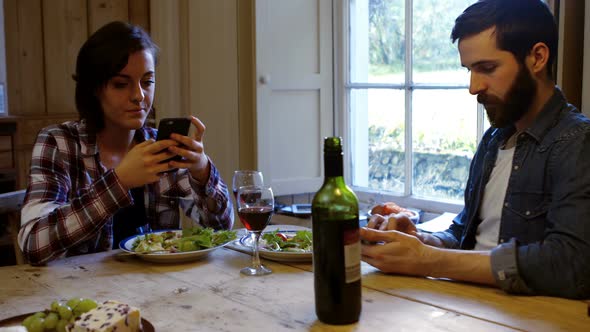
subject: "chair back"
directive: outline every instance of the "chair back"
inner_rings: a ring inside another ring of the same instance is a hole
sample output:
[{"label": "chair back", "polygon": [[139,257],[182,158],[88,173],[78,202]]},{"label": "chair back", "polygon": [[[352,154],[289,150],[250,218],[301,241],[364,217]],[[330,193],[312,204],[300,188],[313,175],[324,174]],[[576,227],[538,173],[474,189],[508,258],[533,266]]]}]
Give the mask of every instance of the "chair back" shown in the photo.
[{"label": "chair back", "polygon": [[0,194],[0,214],[4,213],[13,212],[20,212],[23,203],[26,190],[22,189],[24,190],[9,192]]},{"label": "chair back", "polygon": [[8,228],[13,244],[17,264],[24,264],[26,261],[18,244],[18,234],[20,227],[20,211],[23,204],[26,190],[21,190],[0,194],[0,214],[4,214],[7,216]]}]

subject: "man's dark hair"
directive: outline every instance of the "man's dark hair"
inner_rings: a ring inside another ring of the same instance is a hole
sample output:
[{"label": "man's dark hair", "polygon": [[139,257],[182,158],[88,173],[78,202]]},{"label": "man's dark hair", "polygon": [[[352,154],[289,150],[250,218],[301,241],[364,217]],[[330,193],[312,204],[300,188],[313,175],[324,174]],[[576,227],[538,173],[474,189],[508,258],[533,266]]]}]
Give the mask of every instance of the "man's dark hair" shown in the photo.
[{"label": "man's dark hair", "polygon": [[129,55],[138,51],[147,50],[152,54],[155,62],[157,62],[158,47],[144,30],[137,26],[125,22],[115,21],[105,25],[92,34],[82,46],[77,56],[76,71],[73,77],[76,82],[75,97],[76,106],[81,119],[85,119],[89,130],[95,134],[104,128],[103,112],[97,92],[107,84],[109,80],[121,71],[127,64]]},{"label": "man's dark hair", "polygon": [[480,0],[467,8],[456,20],[451,35],[453,43],[457,40],[477,34],[491,27],[495,27],[495,32],[497,48],[512,53],[521,64],[536,43],[541,42],[547,45],[550,53],[547,65],[548,78],[553,78],[553,65],[557,52],[558,35],[556,23],[551,12],[545,3],[540,0]]}]

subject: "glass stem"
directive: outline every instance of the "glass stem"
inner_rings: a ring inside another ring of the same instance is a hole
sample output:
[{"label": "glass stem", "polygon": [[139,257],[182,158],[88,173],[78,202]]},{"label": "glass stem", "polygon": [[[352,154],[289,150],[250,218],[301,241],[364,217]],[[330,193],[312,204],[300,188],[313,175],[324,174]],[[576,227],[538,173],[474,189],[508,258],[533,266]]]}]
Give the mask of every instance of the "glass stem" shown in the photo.
[{"label": "glass stem", "polygon": [[261,232],[253,232],[254,238],[255,239],[254,243],[252,259],[252,268],[256,269],[257,270],[259,269],[261,265],[259,257],[259,239],[261,235]]}]

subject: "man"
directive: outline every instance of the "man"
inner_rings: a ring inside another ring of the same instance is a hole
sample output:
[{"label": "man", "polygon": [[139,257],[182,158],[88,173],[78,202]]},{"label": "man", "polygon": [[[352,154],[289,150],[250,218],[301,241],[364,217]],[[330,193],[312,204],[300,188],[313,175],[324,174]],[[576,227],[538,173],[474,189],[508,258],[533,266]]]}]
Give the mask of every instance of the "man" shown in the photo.
[{"label": "man", "polygon": [[363,239],[381,244],[362,246],[363,260],[387,273],[440,277],[497,286],[510,293],[546,295],[573,298],[590,298],[590,121],[566,101],[560,90],[554,86],[552,69],[557,49],[557,29],[549,9],[539,0],[481,0],[466,9],[456,20],[451,36],[454,43],[457,39],[462,65],[471,72],[470,92],[484,105],[492,127],[484,135],[472,162],[465,194],[465,207],[447,231],[429,234],[418,232],[412,223],[403,215],[388,217],[375,216],[361,232]]}]

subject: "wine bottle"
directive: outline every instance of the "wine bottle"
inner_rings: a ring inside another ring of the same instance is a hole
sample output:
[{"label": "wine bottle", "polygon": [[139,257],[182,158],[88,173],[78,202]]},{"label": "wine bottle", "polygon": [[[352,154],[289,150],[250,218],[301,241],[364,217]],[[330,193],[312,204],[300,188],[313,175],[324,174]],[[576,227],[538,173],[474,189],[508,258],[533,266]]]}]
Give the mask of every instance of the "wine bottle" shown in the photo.
[{"label": "wine bottle", "polygon": [[314,284],[316,313],[320,321],[327,324],[343,325],[358,322],[361,310],[361,281],[360,262],[361,250],[359,228],[359,213],[357,197],[344,181],[341,137],[327,137],[324,141],[324,168],[325,176],[323,185],[315,195],[312,202],[313,260]]}]

